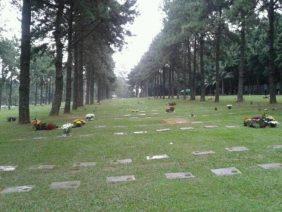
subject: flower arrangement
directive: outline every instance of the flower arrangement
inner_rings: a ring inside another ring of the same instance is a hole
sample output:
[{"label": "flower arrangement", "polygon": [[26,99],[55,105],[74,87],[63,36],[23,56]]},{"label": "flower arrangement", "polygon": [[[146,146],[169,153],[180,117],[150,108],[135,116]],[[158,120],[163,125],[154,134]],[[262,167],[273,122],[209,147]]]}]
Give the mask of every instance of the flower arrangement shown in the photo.
[{"label": "flower arrangement", "polygon": [[229,104],[227,105],[226,105],[229,110],[231,110],[233,106],[234,105]]},{"label": "flower arrangement", "polygon": [[95,114],[87,114],[85,117],[86,120],[89,121],[93,121],[95,117]]},{"label": "flower arrangement", "polygon": [[166,111],[167,113],[171,113],[175,111],[175,107],[173,106],[167,105],[166,107]]},{"label": "flower arrangement", "polygon": [[40,121],[41,120],[34,119],[32,122],[33,128],[36,130],[53,130],[58,128],[59,127],[53,124],[49,123],[48,124]]},{"label": "flower arrangement", "polygon": [[65,124],[60,128],[63,130],[63,134],[66,136],[68,136],[70,134],[71,130],[74,126],[73,124],[69,123]]},{"label": "flower arrangement", "polygon": [[279,124],[279,122],[274,119],[275,118],[269,115],[264,114],[261,116],[257,116],[250,118],[245,118],[244,121],[244,126],[255,128],[264,128],[269,127],[274,128],[278,126]]},{"label": "flower arrangement", "polygon": [[87,123],[82,119],[77,119],[73,121],[73,128],[76,128],[81,127]]}]

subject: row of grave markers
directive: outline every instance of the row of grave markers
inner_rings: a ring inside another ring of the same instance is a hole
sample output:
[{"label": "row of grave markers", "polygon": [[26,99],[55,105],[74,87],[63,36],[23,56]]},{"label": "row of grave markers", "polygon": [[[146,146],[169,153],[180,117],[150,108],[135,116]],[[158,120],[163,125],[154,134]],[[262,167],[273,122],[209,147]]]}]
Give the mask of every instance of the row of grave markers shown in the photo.
[{"label": "row of grave markers", "polygon": [[[164,132],[171,131],[171,129],[169,128],[164,128],[162,129],[157,129],[156,132]],[[196,128],[192,127],[181,127],[180,130],[184,131],[189,130],[193,130]],[[206,125],[208,126],[204,126],[204,128],[209,129],[214,129],[219,127],[215,125]],[[140,134],[146,134],[149,132],[147,131],[136,131],[134,132],[132,133],[137,135]],[[114,135],[119,135],[119,136],[123,135],[127,135],[127,133],[125,132],[115,132]],[[229,125],[231,126],[226,126],[226,128],[232,129],[237,128],[237,126],[233,126]]]},{"label": "row of grave markers", "polygon": [[[54,182],[50,184],[50,189],[56,189],[54,190],[63,189],[77,189],[80,185],[80,181],[67,181],[63,182]],[[228,167],[226,168],[211,169],[211,172],[217,176],[229,176],[234,175],[241,174],[241,171],[234,167]],[[27,185],[23,186],[10,187],[6,188],[1,191],[1,194],[15,193],[28,192],[32,190],[35,186],[33,185]],[[174,173],[166,173],[165,177],[170,180],[185,179],[196,178],[193,174],[189,172],[178,172]],[[109,183],[119,183],[126,182],[135,181],[136,179],[134,175],[128,175],[124,176],[115,176],[107,177],[106,181]],[[268,163],[266,164],[258,164],[258,166],[262,168],[267,170],[272,169],[282,169],[282,163]],[[96,162],[82,162],[78,163],[74,163],[73,167],[87,168],[96,166]],[[38,166],[33,166],[29,168],[32,170],[49,170],[54,169],[55,165],[40,165]],[[146,159],[148,160],[157,160],[168,159],[169,157],[168,155],[165,154],[161,155],[147,156]],[[17,166],[0,166],[0,171],[15,171]],[[249,149],[242,147],[234,147],[232,148],[226,148],[226,150],[231,151],[245,151]],[[206,151],[204,152],[193,152],[194,155],[198,156],[212,154],[215,152],[211,151]],[[132,159],[124,159],[122,160],[118,160],[114,163],[124,164],[128,164],[132,163]],[[272,148],[282,147],[282,145],[276,145]]]}]

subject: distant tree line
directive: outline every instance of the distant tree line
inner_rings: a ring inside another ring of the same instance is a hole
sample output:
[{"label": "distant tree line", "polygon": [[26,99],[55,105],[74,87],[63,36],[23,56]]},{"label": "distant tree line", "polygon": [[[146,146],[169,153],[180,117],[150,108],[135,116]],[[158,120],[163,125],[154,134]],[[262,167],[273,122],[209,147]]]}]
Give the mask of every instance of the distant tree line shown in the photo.
[{"label": "distant tree line", "polygon": [[129,76],[129,83],[132,90],[142,89],[142,96],[152,96],[165,98],[166,96],[173,97],[182,94],[186,98],[189,93],[190,100],[195,100],[195,95],[200,95],[200,100],[204,101],[207,94],[215,96],[215,102],[219,101],[220,94],[236,94],[238,103],[244,101],[243,94],[269,94],[269,103],[277,103],[276,96],[281,91],[282,63],[282,0],[276,0],[165,0],[163,10],[166,15],[164,21],[164,27],[160,34],[155,38],[148,51],[143,57],[140,62],[132,71]]}]

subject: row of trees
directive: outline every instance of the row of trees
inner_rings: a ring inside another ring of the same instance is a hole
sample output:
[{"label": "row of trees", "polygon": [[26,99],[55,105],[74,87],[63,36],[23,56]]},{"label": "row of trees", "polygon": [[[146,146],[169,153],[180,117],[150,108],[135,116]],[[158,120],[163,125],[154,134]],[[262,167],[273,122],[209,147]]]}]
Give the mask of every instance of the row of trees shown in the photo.
[{"label": "row of trees", "polygon": [[[30,85],[31,79],[33,80],[34,102],[37,103],[38,92],[40,92],[41,101],[49,102],[52,98],[52,107],[49,115],[59,115],[62,102],[65,99],[64,112],[69,114],[72,108],[75,110],[85,104],[94,104],[94,87],[97,87],[97,97],[98,101],[103,99],[109,97],[111,88],[116,78],[113,71],[114,67],[114,63],[112,57],[114,50],[121,49],[124,44],[124,37],[131,34],[126,27],[128,23],[132,22],[136,16],[136,12],[135,8],[136,0],[126,0],[122,2],[117,0],[83,0],[79,1],[71,0],[21,0],[23,1],[12,0],[12,3],[19,6],[22,10],[22,28],[20,56],[19,95],[19,122],[23,124],[30,122],[29,106],[30,104]],[[63,96],[65,90],[65,98]]]},{"label": "row of trees", "polygon": [[[162,32],[155,38],[148,51],[143,57],[140,62],[132,71],[129,76],[129,82],[132,88],[136,90],[141,87],[144,95],[164,96],[168,95],[172,97],[189,87],[191,100],[195,100],[196,93],[201,96],[201,101],[205,101],[205,96],[208,92],[215,95],[215,101],[218,102],[220,94],[237,94],[237,102],[243,102],[243,93],[260,93],[269,92],[270,103],[276,103],[276,97],[278,86],[281,82],[282,56],[282,31],[281,0],[166,0],[163,9],[166,15]],[[183,92],[185,98],[187,92]]]}]

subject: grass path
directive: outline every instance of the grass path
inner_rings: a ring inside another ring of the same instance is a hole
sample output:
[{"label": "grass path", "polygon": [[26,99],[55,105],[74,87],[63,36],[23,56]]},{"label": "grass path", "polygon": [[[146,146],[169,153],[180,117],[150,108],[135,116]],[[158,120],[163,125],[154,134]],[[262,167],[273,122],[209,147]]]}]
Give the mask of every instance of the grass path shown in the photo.
[{"label": "grass path", "polygon": [[[209,101],[203,103],[178,100],[176,113],[168,114],[164,112],[164,107],[168,100],[159,100],[137,99],[107,101],[95,106],[96,119],[80,129],[73,129],[71,138],[63,139],[57,137],[62,134],[61,130],[49,132],[33,132],[30,126],[20,126],[14,123],[4,122],[7,116],[16,114],[16,111],[0,111],[0,165],[18,165],[15,172],[0,172],[0,190],[8,187],[24,185],[35,185],[34,189],[27,193],[0,195],[0,211],[116,211],[177,211],[181,210],[210,211],[282,211],[281,195],[282,191],[282,170],[264,170],[256,165],[263,163],[282,163],[281,149],[272,149],[272,145],[282,144],[282,132],[281,127],[274,129],[259,129],[243,128],[242,119],[246,116],[261,114],[263,109],[268,108],[270,114],[274,116],[278,121],[282,122],[282,105],[269,106],[261,96],[247,97],[245,104],[237,105],[234,101],[234,97],[224,97],[219,105]],[[32,116],[45,121],[49,121],[59,125],[79,117],[83,117],[86,113],[93,112],[93,107],[85,107],[70,115],[53,118],[47,116],[49,107],[32,107]],[[49,190],[51,182],[81,180],[81,186],[75,190]],[[182,131],[179,126],[169,126],[161,124],[161,120],[175,117],[188,119],[190,123],[183,126],[196,128],[193,130]],[[235,167],[241,171],[240,175],[225,177],[216,177],[209,169]],[[106,182],[108,176],[135,175],[137,181],[113,185]],[[170,172],[190,172],[196,177],[188,180],[167,180],[164,174]],[[29,167],[40,164],[51,164],[56,165],[55,170],[45,171],[30,171]],[[71,166],[77,162],[96,162],[96,167],[85,169],[75,169]],[[225,151],[225,147],[246,146],[250,151],[238,153]],[[147,161],[145,156],[166,154],[171,158],[164,160]],[[197,157],[192,155],[192,151],[207,151],[211,150],[216,153],[205,157]],[[132,158],[133,163],[129,165],[113,164],[113,160]],[[131,109],[146,111],[146,116],[131,113]],[[169,127],[171,131],[159,133],[155,130]],[[204,125],[218,125],[216,129],[205,129]],[[135,135],[134,131],[147,131],[147,134]],[[233,104],[233,110],[227,110],[226,104]],[[126,132],[125,136],[113,135],[117,132]],[[236,125],[235,129],[228,129],[225,125]],[[36,137],[46,137],[42,140],[32,140]],[[197,124],[191,124],[194,120],[204,122]],[[191,113],[195,114],[195,118],[191,118]],[[130,117],[124,116],[130,113]],[[213,110],[217,107],[218,111]]]}]

